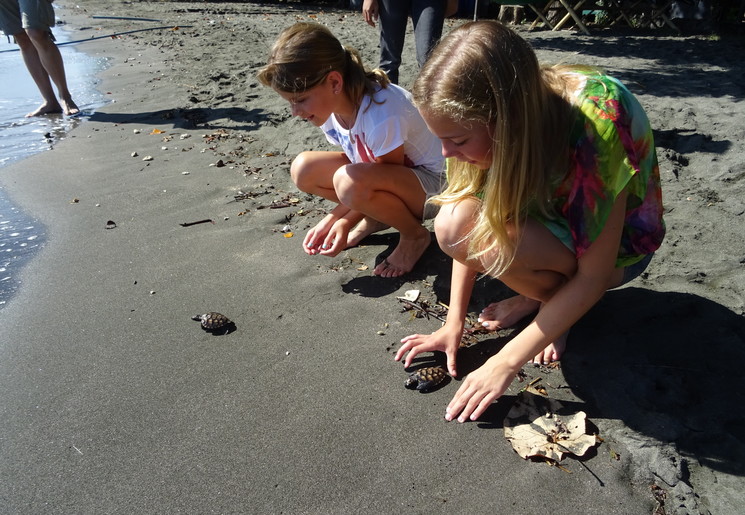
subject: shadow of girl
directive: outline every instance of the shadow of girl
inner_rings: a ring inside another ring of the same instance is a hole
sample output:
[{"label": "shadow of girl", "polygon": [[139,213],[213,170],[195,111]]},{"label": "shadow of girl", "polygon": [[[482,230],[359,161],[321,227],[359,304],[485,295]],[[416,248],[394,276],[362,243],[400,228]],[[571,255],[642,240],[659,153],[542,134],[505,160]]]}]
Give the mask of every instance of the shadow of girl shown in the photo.
[{"label": "shadow of girl", "polygon": [[597,416],[618,420],[635,431],[663,442],[673,442],[681,455],[692,457],[705,467],[740,476],[745,475],[745,415],[742,410],[745,399],[742,378],[745,361],[745,318],[714,302],[691,294],[625,288],[611,292],[571,331],[568,351],[561,362],[564,376],[575,394],[592,406]]}]

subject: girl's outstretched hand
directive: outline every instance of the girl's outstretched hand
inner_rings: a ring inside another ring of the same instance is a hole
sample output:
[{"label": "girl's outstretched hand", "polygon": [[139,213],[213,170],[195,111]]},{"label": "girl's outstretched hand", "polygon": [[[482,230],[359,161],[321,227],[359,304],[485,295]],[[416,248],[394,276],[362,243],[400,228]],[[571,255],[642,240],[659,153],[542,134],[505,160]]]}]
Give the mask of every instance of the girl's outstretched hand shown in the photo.
[{"label": "girl's outstretched hand", "polygon": [[419,353],[431,351],[442,351],[446,353],[447,359],[447,368],[451,376],[456,377],[457,373],[456,368],[456,355],[461,340],[463,328],[459,326],[450,327],[446,324],[434,333],[427,335],[414,334],[401,339],[402,347],[398,350],[394,359],[399,362],[408,351],[404,364],[405,368],[408,368],[413,360]]},{"label": "girl's outstretched hand", "polygon": [[494,356],[480,367],[466,376],[457,392],[447,407],[445,418],[449,421],[456,419],[461,422],[468,420],[477,420],[492,403],[503,394],[512,382],[515,376],[515,372],[504,365]]},{"label": "girl's outstretched hand", "polygon": [[331,220],[324,219],[307,233],[303,241],[303,250],[310,255],[316,255],[320,253],[331,228],[333,223]]},{"label": "girl's outstretched hand", "polygon": [[336,221],[331,227],[321,245],[319,252],[322,255],[330,257],[336,256],[347,247],[347,243],[349,230],[349,223],[343,218]]}]

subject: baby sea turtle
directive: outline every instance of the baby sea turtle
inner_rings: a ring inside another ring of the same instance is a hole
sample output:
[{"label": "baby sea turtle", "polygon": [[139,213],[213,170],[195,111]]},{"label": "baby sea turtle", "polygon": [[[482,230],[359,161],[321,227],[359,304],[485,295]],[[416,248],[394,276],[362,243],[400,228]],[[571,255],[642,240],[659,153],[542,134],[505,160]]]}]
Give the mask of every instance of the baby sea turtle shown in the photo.
[{"label": "baby sea turtle", "polygon": [[226,334],[235,329],[235,324],[223,314],[216,312],[209,312],[204,314],[192,316],[192,320],[200,321],[202,329],[214,333],[221,333]]},{"label": "baby sea turtle", "polygon": [[447,376],[446,370],[441,366],[434,366],[421,368],[411,373],[405,383],[405,388],[415,389],[422,392],[426,392],[432,389],[443,381]]}]

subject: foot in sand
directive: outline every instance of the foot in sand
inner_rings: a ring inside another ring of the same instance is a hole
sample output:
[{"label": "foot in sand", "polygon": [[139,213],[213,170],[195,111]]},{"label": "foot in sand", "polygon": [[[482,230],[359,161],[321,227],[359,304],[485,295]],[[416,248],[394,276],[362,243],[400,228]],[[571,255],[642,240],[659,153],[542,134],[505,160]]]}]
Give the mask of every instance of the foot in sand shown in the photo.
[{"label": "foot in sand", "polygon": [[[520,295],[491,304],[482,310],[477,320],[485,328],[493,331],[498,329],[511,327],[527,316],[537,311],[540,307],[540,302]],[[568,336],[568,332],[566,332],[533,358],[533,364],[546,364],[550,362],[559,360],[565,349]]]},{"label": "foot in sand", "polygon": [[478,318],[478,322],[485,328],[491,331],[511,327],[516,324],[525,317],[537,311],[540,307],[540,302],[521,295],[518,295],[513,297],[497,302],[491,304],[482,310]]},{"label": "foot in sand", "polygon": [[417,237],[413,239],[401,239],[398,245],[390,255],[374,268],[373,274],[387,278],[392,278],[399,277],[411,271],[430,244],[431,242],[431,236],[428,230],[422,227],[422,233]]},{"label": "foot in sand", "polygon": [[366,217],[356,225],[349,233],[347,244],[347,249],[356,246],[366,237],[377,232],[387,229],[389,226],[371,218]]},{"label": "foot in sand", "polygon": [[566,332],[555,341],[547,346],[543,351],[538,354],[533,358],[532,363],[536,365],[543,364],[545,365],[555,361],[559,361],[566,348],[567,341],[569,332]]},{"label": "foot in sand", "polygon": [[57,114],[62,113],[69,116],[74,116],[79,114],[80,110],[72,99],[63,99],[59,102],[45,102],[39,106],[36,110],[25,115],[27,117],[40,116],[50,114]]},{"label": "foot in sand", "polygon": [[24,116],[29,117],[40,116],[50,114],[58,114],[63,112],[62,106],[58,103],[54,103],[44,102],[36,110],[29,113]]},{"label": "foot in sand", "polygon": [[60,102],[64,114],[68,116],[74,116],[80,114],[80,110],[73,100],[70,98],[66,99],[61,99]]}]

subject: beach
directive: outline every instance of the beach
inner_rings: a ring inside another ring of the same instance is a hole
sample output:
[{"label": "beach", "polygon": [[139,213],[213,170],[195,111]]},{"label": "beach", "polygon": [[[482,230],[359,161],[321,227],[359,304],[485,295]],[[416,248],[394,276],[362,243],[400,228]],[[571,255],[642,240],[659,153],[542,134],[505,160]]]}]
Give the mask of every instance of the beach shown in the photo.
[{"label": "beach", "polygon": [[[92,0],[82,5],[62,0],[57,11],[85,53],[109,60],[99,88],[109,102],[85,119],[53,149],[0,169],[0,181],[10,199],[47,227],[45,247],[23,268],[21,288],[0,312],[0,513],[653,513],[737,513],[745,499],[745,421],[741,381],[745,352],[745,110],[745,67],[737,57],[745,48],[743,36],[675,35],[662,31],[603,31],[588,37],[569,31],[520,31],[544,61],[598,65],[627,84],[647,111],[653,126],[660,165],[668,235],[644,275],[609,293],[572,330],[560,367],[523,367],[524,374],[476,423],[445,422],[445,407],[461,383],[459,377],[428,394],[403,388],[407,373],[393,358],[403,336],[437,330],[438,317],[418,316],[397,298],[414,289],[432,307],[449,301],[450,262],[434,243],[411,273],[394,280],[372,276],[372,269],[397,243],[393,230],[377,234],[334,258],[305,255],[300,246],[305,234],[332,206],[297,190],[288,175],[291,160],[304,149],[331,149],[320,130],[291,116],[288,104],[255,78],[277,33],[297,20],[323,23],[372,66],[378,62],[378,33],[356,12],[313,3],[137,2]],[[559,465],[519,458],[504,435],[503,420],[527,383],[540,384],[569,411],[584,412],[601,441],[582,458],[565,458]],[[475,369],[510,339],[510,330],[483,336],[459,352],[460,373]],[[211,311],[225,313],[237,326],[230,334],[209,335],[190,317]],[[474,292],[470,313],[511,294],[497,281],[481,279]],[[409,87],[417,72],[412,33],[408,33],[400,84]],[[417,364],[437,363],[441,356],[423,356]],[[465,21],[449,18],[446,31]]]}]

